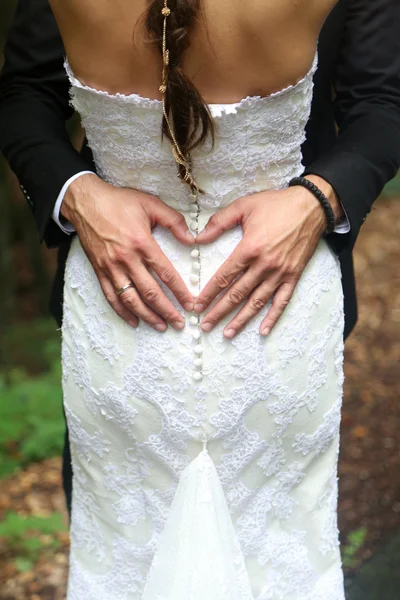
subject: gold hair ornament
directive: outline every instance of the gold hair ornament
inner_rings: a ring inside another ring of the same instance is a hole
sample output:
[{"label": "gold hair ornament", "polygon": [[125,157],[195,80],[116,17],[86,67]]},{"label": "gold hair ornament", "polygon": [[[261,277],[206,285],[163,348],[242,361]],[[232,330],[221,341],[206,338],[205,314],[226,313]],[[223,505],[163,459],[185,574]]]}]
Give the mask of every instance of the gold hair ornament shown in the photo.
[{"label": "gold hair ornament", "polygon": [[[171,13],[171,11],[168,5],[168,0],[164,0],[164,6],[161,11],[164,18],[163,27],[162,51],[163,57],[162,82],[159,89],[163,97],[162,101],[163,109],[163,113],[165,118],[172,142],[171,143],[172,152],[175,159],[178,164],[183,166],[185,170],[183,181],[187,182],[190,186],[193,194],[200,191],[200,189],[193,178],[190,172],[190,167],[188,162],[182,152],[177,141],[170,122],[166,109],[166,96],[168,81],[169,51],[166,46],[167,30],[167,20]],[[178,177],[182,178],[179,172]]]}]

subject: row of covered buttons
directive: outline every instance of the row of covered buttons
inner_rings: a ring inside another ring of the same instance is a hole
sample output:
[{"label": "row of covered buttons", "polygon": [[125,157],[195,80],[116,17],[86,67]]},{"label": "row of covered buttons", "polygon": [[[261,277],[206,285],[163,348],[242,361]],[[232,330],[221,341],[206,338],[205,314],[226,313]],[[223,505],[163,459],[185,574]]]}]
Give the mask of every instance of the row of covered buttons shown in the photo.
[{"label": "row of covered buttons", "polygon": [[[196,381],[201,381],[203,376],[202,373],[203,360],[202,356],[203,352],[203,347],[200,341],[201,333],[199,327],[200,320],[198,316],[192,315],[189,319],[189,323],[193,329],[192,334],[193,339],[198,342],[194,347],[194,351],[195,357],[193,361],[194,366],[198,369],[193,372],[193,379]],[[191,262],[192,272],[190,276],[190,280],[193,286],[198,286],[200,279],[200,272],[201,266],[199,261],[200,253],[199,249],[193,248],[190,252],[192,263]],[[191,194],[192,201],[189,215],[191,219],[190,224],[190,229],[194,232],[198,233],[198,221],[199,209],[196,196]]]},{"label": "row of covered buttons", "polygon": [[[194,352],[196,356],[193,362],[194,366],[200,369],[200,370],[193,372],[193,379],[199,382],[202,378],[201,368],[203,364],[202,354],[203,352],[203,346],[199,343],[194,346]],[[194,340],[198,341],[201,337],[201,333],[198,327],[200,321],[198,316],[192,315],[189,319],[190,325],[194,328],[192,332],[192,336]],[[190,253],[191,257],[195,259],[199,257],[199,250],[194,249]],[[192,267],[195,271],[199,271],[200,264],[197,260],[196,262],[192,262]],[[198,275],[195,283],[198,283],[199,280]]]}]

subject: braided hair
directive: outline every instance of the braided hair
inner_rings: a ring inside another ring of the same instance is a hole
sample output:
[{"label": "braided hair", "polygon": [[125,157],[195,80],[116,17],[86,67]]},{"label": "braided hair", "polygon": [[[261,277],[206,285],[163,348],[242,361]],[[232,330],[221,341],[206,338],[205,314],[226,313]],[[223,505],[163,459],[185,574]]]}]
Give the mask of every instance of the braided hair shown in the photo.
[{"label": "braided hair", "polygon": [[[168,65],[164,99],[165,103],[165,112],[162,123],[162,133],[173,143],[174,136],[180,151],[189,166],[191,165],[191,151],[202,144],[210,133],[214,143],[214,126],[209,109],[199,92],[183,71],[179,63],[183,54],[188,48],[190,44],[189,35],[201,7],[201,0],[168,0],[168,28],[167,33]],[[164,60],[163,36],[164,18],[162,11],[164,4],[164,0],[152,0],[146,16],[146,30],[158,48]],[[183,180],[190,183],[187,178],[187,167],[178,162],[178,176]],[[173,135],[168,123],[168,119],[172,123]]]}]

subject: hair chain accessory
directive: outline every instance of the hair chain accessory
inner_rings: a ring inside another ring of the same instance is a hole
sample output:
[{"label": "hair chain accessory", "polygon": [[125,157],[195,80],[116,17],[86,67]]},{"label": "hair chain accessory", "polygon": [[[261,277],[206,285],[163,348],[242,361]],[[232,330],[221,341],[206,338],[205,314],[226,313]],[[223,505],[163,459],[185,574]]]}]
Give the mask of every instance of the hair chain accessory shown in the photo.
[{"label": "hair chain accessory", "polygon": [[[168,83],[169,51],[167,48],[167,20],[171,13],[171,11],[168,5],[168,0],[164,0],[164,6],[161,11],[164,18],[163,25],[162,55],[163,59],[162,82],[158,89],[162,94],[163,97],[162,102],[164,118],[165,118],[172,142],[171,141],[172,152],[175,160],[178,164],[183,166],[185,170],[185,174],[183,180],[190,185],[193,194],[199,193],[199,187],[194,180],[190,172],[190,166],[187,160],[183,154],[177,141],[166,110],[166,95]],[[177,177],[181,178],[179,172]]]}]

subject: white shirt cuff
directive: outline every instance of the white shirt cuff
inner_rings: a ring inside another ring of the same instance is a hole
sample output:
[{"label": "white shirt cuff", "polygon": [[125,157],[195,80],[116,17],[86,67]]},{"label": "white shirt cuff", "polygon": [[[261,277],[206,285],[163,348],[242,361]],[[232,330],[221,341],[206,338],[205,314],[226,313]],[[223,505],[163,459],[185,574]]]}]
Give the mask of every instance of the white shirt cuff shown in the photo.
[{"label": "white shirt cuff", "polygon": [[55,222],[60,228],[63,232],[69,235],[75,231],[74,226],[63,217],[60,213],[61,205],[70,184],[82,175],[87,174],[94,174],[94,171],[82,171],[69,178],[64,185],[61,190],[58,196],[55,204],[53,210],[52,217]]},{"label": "white shirt cuff", "polygon": [[343,205],[342,206],[344,212],[344,216],[341,220],[341,221],[337,223],[334,229],[334,233],[344,234],[349,232],[351,228],[349,219],[348,218],[347,214]]}]

